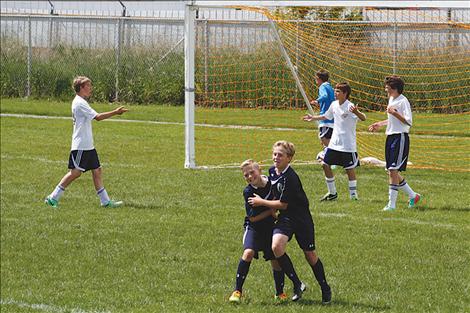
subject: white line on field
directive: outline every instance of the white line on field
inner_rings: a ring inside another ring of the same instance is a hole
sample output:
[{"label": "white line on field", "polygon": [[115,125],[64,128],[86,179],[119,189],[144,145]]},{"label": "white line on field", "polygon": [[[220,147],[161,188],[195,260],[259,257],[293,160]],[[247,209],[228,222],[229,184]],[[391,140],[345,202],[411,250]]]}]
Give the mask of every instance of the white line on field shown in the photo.
[{"label": "white line on field", "polygon": [[[31,157],[22,155],[20,156],[14,156],[7,154],[1,154],[1,159],[10,160],[25,160],[41,162],[45,163],[67,165],[67,160],[62,161],[56,160],[51,160],[46,158],[40,157]],[[138,165],[121,163],[103,162],[102,165],[107,166],[117,167],[124,168],[142,168],[145,166],[141,165]]]},{"label": "white line on field", "polygon": [[67,312],[76,313],[110,313],[110,311],[92,310],[85,310],[78,308],[72,308],[62,307],[40,303],[40,304],[29,303],[15,300],[13,299],[0,299],[0,305],[13,305],[22,308],[27,308],[35,310],[39,310],[47,312],[56,313],[63,313]]},{"label": "white line on field", "polygon": [[[285,131],[308,132],[317,132],[316,128],[314,129],[293,128],[281,127],[268,127],[245,125],[233,125],[215,124],[195,123],[195,126],[200,127],[214,128],[231,129],[250,130],[273,131]],[[108,119],[104,122],[113,122],[136,123],[156,124],[161,125],[173,125],[184,126],[186,123],[178,122],[150,121],[144,120],[115,119]],[[1,113],[0,117],[32,118],[35,119],[60,119],[71,120],[71,117],[57,116],[31,115],[33,114],[21,114]],[[457,137],[453,136],[426,135],[418,134],[413,134],[413,136],[423,138],[437,138],[435,139],[444,138],[448,139]],[[376,136],[383,135],[382,133],[374,133],[362,131],[359,131],[358,134],[364,134]]]},{"label": "white line on field", "polygon": [[430,222],[407,218],[391,217],[378,218],[362,217],[355,216],[347,213],[319,213],[318,215],[323,217],[340,218],[347,218],[359,220],[380,222],[387,221],[394,221],[406,223],[410,224],[430,226],[435,227],[451,229],[456,229],[458,226],[451,224],[446,224]]}]

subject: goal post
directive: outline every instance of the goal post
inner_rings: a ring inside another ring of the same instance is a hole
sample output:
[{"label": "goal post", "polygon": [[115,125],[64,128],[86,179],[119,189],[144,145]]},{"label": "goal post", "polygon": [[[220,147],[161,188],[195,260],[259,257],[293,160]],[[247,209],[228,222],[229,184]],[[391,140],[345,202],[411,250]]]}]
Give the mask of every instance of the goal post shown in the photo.
[{"label": "goal post", "polygon": [[[310,105],[310,101],[317,98],[318,87],[314,82],[314,73],[321,68],[329,70],[331,84],[348,81],[352,88],[352,102],[358,105],[368,116],[368,121],[358,124],[358,150],[360,157],[371,156],[383,160],[383,136],[368,134],[365,125],[387,117],[384,113],[387,101],[383,88],[383,78],[391,74],[397,74],[405,79],[405,94],[412,104],[414,113],[412,163],[414,167],[465,170],[470,159],[469,128],[465,127],[470,121],[470,71],[470,1],[195,1],[185,1],[185,168],[235,166],[248,157],[261,161],[269,159],[269,147],[274,139],[289,139],[299,147],[296,157],[297,162],[313,163],[319,148],[316,126],[299,121],[301,115],[319,109]],[[444,164],[441,159],[453,153],[460,159],[457,163]]]}]

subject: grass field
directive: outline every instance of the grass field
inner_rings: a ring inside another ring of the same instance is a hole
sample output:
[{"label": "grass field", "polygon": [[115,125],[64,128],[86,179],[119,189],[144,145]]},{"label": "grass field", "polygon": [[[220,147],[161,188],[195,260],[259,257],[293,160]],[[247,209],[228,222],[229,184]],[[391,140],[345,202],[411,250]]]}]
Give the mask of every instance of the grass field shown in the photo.
[{"label": "grass field", "polygon": [[[156,106],[136,106],[123,118],[149,121],[176,122],[175,124],[94,122],[95,144],[103,164],[105,185],[111,197],[126,201],[126,206],[119,209],[101,209],[88,172],[68,188],[61,201],[59,210],[48,208],[42,202],[66,171],[72,125],[70,120],[1,117],[1,312],[14,312],[304,312],[470,312],[470,173],[409,169],[405,174],[412,187],[424,195],[425,202],[417,209],[407,210],[405,195],[399,194],[399,209],[392,213],[380,212],[387,199],[387,177],[383,169],[363,166],[357,170],[360,201],[352,203],[347,198],[347,179],[342,171],[335,171],[340,198],[337,202],[324,204],[318,200],[326,190],[322,170],[317,166],[297,166],[297,170],[309,197],[316,228],[316,244],[333,291],[333,304],[322,307],[320,292],[312,273],[295,241],[289,244],[288,251],[301,278],[310,287],[300,302],[277,306],[273,303],[273,284],[268,263],[258,260],[253,263],[245,285],[243,304],[231,306],[226,300],[233,288],[237,264],[242,252],[241,240],[244,211],[242,193],[244,182],[238,169],[184,170],[184,141],[183,108]],[[1,112],[44,115],[69,116],[70,104],[2,99]],[[233,133],[214,128],[200,133],[212,138],[214,145],[230,141]],[[231,114],[229,124],[243,124],[242,115]],[[99,111],[110,110],[109,104],[93,105]],[[218,123],[208,112],[206,120],[198,122]],[[288,294],[292,294],[291,284],[286,280]],[[265,134],[268,147],[273,139]]]}]

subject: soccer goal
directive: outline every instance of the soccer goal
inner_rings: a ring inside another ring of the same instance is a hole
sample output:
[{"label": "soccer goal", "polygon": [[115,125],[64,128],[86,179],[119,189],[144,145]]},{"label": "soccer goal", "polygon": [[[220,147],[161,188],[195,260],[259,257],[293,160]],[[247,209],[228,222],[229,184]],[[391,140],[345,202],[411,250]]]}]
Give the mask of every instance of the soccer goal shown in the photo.
[{"label": "soccer goal", "polygon": [[469,171],[470,149],[470,5],[468,1],[186,1],[185,17],[185,168],[236,166],[248,157],[269,163],[271,146],[274,141],[283,139],[291,141],[297,146],[296,163],[315,163],[315,156],[321,148],[316,124],[303,122],[300,117],[309,111],[318,113],[318,108],[309,104],[317,98],[318,88],[314,79],[315,72],[321,68],[329,71],[331,85],[346,81],[352,86],[351,100],[367,114],[368,120],[358,124],[358,150],[360,157],[383,159],[384,135],[367,133],[367,125],[386,118],[387,97],[382,82],[387,75],[395,74],[404,78],[406,84],[404,93],[412,103],[414,119],[411,135],[413,141],[410,161],[414,167]]}]

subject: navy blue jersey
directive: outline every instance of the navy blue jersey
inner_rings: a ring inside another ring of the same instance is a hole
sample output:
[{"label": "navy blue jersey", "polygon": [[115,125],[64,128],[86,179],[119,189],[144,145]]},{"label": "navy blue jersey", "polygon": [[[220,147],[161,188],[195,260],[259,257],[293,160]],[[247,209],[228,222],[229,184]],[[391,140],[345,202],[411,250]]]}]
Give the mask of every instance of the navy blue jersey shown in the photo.
[{"label": "navy blue jersey", "polygon": [[248,198],[253,197],[255,193],[264,199],[271,200],[272,198],[271,188],[271,184],[268,179],[266,186],[257,188],[250,184],[245,188],[243,193],[245,201],[246,216],[245,219],[245,226],[250,226],[256,229],[267,228],[272,228],[274,221],[274,217],[269,216],[259,221],[255,222],[250,222],[248,217],[253,217],[258,215],[264,211],[271,210],[267,207],[262,206],[256,207],[251,206],[248,202]]},{"label": "navy blue jersey", "polygon": [[269,168],[269,177],[272,187],[272,191],[274,199],[288,204],[286,210],[279,210],[280,213],[279,218],[283,217],[287,217],[293,221],[301,222],[312,221],[312,219],[309,208],[309,201],[303,189],[300,179],[295,171],[289,166],[278,176],[274,167]]}]

